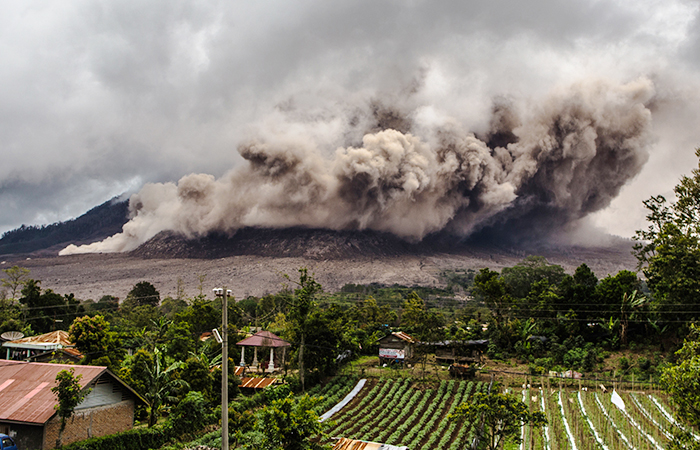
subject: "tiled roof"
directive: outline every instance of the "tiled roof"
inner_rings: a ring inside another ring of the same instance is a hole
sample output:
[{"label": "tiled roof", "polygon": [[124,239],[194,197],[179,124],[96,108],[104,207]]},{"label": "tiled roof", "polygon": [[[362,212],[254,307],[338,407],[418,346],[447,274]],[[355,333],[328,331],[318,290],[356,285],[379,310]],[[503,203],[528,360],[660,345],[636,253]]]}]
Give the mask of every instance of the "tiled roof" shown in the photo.
[{"label": "tiled roof", "polygon": [[50,390],[56,385],[55,380],[59,371],[66,369],[74,369],[75,375],[83,375],[80,384],[83,388],[101,375],[106,371],[106,367],[40,363],[30,363],[6,360],[0,360],[0,420],[43,424],[56,413],[54,406],[57,402],[56,397]]},{"label": "tiled roof", "polygon": [[284,347],[291,346],[290,342],[285,341],[274,334],[268,331],[259,331],[252,336],[242,340],[235,345],[243,346],[264,347]]}]

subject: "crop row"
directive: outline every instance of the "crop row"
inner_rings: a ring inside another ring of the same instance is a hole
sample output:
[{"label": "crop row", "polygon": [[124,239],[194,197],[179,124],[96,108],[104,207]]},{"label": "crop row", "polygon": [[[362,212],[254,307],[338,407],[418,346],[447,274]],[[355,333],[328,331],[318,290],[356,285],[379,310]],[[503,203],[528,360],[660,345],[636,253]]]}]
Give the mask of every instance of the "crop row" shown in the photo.
[{"label": "crop row", "polygon": [[393,381],[389,380],[380,380],[372,385],[368,385],[358,394],[357,398],[332,418],[337,425],[329,432],[330,436],[337,436],[388,443],[394,445],[406,445],[410,448],[458,449],[460,443],[473,438],[474,431],[472,425],[459,420],[447,420],[447,418],[461,402],[466,401],[474,392],[487,386],[481,383],[450,380],[440,382],[436,389],[421,390],[412,386],[412,380]]}]

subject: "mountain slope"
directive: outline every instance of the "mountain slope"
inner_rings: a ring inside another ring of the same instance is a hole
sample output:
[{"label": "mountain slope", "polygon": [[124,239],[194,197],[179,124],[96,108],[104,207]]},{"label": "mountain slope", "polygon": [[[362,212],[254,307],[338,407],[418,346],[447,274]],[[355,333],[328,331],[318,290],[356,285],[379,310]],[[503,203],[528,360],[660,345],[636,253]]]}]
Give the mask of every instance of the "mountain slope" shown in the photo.
[{"label": "mountain slope", "polygon": [[121,201],[116,197],[92,209],[78,218],[63,222],[39,226],[27,226],[23,225],[17,229],[5,232],[0,240],[0,255],[33,253],[59,246],[62,247],[70,243],[87,243],[100,240],[119,232],[128,219],[128,201]]}]

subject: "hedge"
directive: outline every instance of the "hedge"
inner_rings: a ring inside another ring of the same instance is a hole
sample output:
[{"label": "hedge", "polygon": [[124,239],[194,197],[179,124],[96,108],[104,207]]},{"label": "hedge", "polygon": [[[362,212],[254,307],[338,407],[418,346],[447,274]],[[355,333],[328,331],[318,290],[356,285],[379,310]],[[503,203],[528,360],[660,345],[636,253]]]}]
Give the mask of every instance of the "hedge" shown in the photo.
[{"label": "hedge", "polygon": [[92,438],[61,447],[62,450],[136,450],[157,449],[163,446],[172,436],[170,431],[161,427],[154,427],[152,428],[142,428],[134,429],[116,434]]}]

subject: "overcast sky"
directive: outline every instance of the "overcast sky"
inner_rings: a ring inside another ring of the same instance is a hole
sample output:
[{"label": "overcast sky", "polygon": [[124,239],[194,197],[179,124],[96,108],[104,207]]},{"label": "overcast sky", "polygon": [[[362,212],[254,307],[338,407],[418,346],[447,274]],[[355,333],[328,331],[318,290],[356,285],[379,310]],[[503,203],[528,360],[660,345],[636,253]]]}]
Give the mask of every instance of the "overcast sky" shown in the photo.
[{"label": "overcast sky", "polygon": [[[460,120],[467,129],[484,130],[494,97],[537,98],[557,86],[600,77],[622,83],[645,77],[652,79],[657,93],[652,107],[655,141],[645,168],[606,210],[594,214],[590,220],[610,232],[627,237],[644,225],[643,200],[654,194],[669,194],[680,176],[698,165],[693,150],[700,145],[700,2],[675,0],[505,1],[431,1],[411,0],[334,2],[315,0],[281,2],[84,0],[55,2],[15,0],[0,3],[0,233],[24,224],[45,224],[73,218],[113,196],[138,190],[144,183],[174,181],[194,171],[220,176],[243,161],[235,148],[242,141],[276,127],[281,110],[330,123],[338,112],[377,98],[399,98],[416,83],[421,83],[420,102]],[[329,124],[326,139],[329,155],[343,141],[342,133]]]}]

